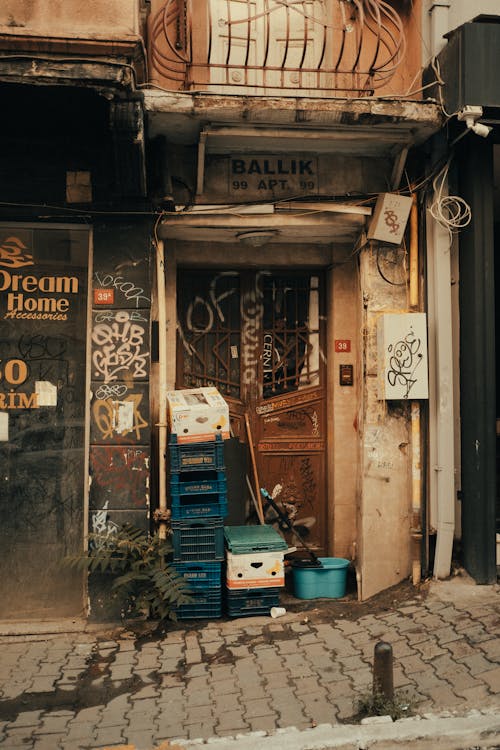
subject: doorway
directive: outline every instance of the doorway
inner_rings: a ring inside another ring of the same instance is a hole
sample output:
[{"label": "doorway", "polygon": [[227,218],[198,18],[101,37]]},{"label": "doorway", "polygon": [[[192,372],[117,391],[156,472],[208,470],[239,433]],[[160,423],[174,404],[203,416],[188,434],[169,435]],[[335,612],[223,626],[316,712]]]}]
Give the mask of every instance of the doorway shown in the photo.
[{"label": "doorway", "polygon": [[[202,271],[187,269],[178,272],[178,308],[177,388],[216,387],[229,403],[232,432],[242,443],[253,442],[260,487],[265,487],[284,510],[307,543],[321,554],[327,550],[326,511],[326,365],[324,355],[325,327],[323,277],[319,271],[286,272],[273,270],[255,271]],[[292,536],[288,543],[296,543]]]}]

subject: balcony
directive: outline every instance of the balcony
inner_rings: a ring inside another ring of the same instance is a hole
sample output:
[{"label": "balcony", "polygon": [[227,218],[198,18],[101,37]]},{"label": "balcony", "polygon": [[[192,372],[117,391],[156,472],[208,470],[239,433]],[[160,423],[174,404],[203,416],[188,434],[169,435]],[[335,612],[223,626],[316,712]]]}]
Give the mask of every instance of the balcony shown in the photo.
[{"label": "balcony", "polygon": [[393,0],[392,5],[382,0],[152,0],[149,22],[149,75],[151,84],[172,91],[208,91],[219,94],[325,97],[364,97],[387,91],[396,76],[409,81],[420,66],[419,52],[411,55],[412,72],[407,70],[406,47],[406,32],[415,21],[397,13],[393,5],[406,7],[404,0]]}]

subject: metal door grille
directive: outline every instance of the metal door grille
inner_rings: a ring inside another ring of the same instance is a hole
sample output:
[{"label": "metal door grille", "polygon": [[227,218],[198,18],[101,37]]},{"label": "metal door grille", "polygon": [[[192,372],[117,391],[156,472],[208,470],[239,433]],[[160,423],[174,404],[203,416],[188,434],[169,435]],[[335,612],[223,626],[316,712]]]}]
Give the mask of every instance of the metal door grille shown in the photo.
[{"label": "metal door grille", "polygon": [[298,276],[272,276],[264,278],[264,331],[263,360],[263,397],[269,398],[279,394],[319,384],[319,280],[317,276],[305,274]]},{"label": "metal door grille", "polygon": [[224,395],[240,399],[240,343],[241,339],[240,288],[239,274],[232,272],[209,274],[187,272],[181,277],[178,292],[178,331],[184,352],[180,359],[182,366],[180,377],[183,387],[192,388],[214,386]]}]

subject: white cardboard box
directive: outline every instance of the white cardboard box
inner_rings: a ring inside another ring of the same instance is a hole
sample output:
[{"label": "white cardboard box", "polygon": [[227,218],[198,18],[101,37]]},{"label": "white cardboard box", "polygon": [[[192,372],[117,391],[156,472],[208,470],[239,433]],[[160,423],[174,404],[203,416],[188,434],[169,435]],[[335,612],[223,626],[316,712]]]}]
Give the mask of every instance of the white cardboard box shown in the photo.
[{"label": "white cardboard box", "polygon": [[284,586],[284,551],[277,551],[242,554],[234,554],[227,551],[227,589],[235,589],[277,587]]},{"label": "white cardboard box", "polygon": [[215,387],[205,387],[204,388],[168,391],[167,396],[168,420],[171,431],[177,435],[178,443],[199,442],[214,440],[216,435],[220,433],[225,440],[230,437],[229,411],[227,403]]}]

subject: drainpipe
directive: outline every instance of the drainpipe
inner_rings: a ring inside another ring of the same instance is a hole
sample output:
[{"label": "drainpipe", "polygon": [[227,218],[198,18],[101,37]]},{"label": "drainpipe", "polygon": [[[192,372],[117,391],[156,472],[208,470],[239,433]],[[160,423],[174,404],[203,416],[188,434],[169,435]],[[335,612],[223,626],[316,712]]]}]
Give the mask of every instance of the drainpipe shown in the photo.
[{"label": "drainpipe", "polygon": [[[421,496],[422,487],[421,474],[421,433],[420,402],[415,400],[411,402],[411,418],[412,452],[411,456],[412,468],[412,509],[411,526],[412,548],[412,577],[413,585],[418,585],[421,580],[422,515]],[[410,308],[413,312],[419,309],[419,289],[418,212],[417,197],[415,193],[412,197],[412,203],[410,217],[410,281],[409,290]]]},{"label": "drainpipe", "polygon": [[[449,0],[440,0],[440,2],[431,2],[428,9],[429,19],[429,42],[430,52],[432,56],[437,55],[446,44],[444,36],[450,29],[449,24],[449,15],[451,3]],[[427,56],[427,50],[424,54],[424,60]]]},{"label": "drainpipe", "polygon": [[156,517],[158,525],[160,539],[167,539],[167,528],[166,523],[168,515],[166,501],[166,461],[167,439],[167,425],[166,421],[167,409],[167,355],[166,338],[165,279],[164,244],[162,240],[156,240],[156,270],[158,313],[159,343],[158,355],[159,361],[159,413],[158,436],[158,459],[159,475],[158,479],[159,499],[159,505]]},{"label": "drainpipe", "polygon": [[[454,380],[450,242],[449,231],[436,222],[427,211],[427,256],[429,328],[429,464],[430,468],[429,485],[429,523],[431,531],[436,531],[436,545],[433,574],[435,578],[446,578],[450,574],[455,523],[455,472],[454,439],[455,434],[453,390]],[[428,199],[432,202],[436,197],[433,193]],[[439,156],[438,145],[433,156]]]}]

